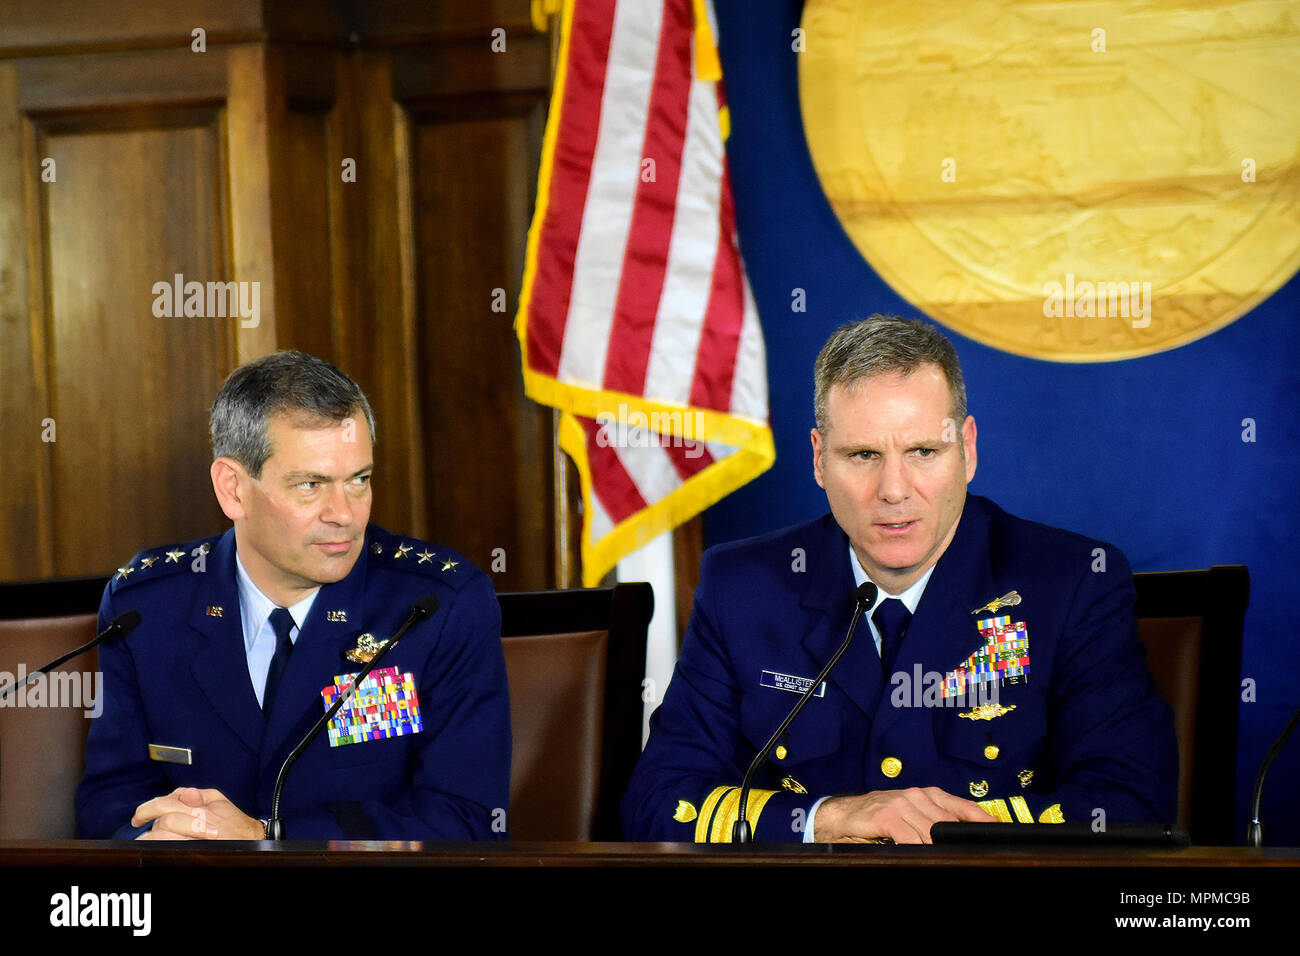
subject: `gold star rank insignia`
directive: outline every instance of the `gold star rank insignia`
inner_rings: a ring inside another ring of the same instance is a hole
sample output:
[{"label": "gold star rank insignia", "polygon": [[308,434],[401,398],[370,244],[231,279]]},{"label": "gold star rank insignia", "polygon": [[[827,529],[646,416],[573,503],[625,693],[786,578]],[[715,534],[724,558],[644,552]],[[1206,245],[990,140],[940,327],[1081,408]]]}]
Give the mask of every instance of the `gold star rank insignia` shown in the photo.
[{"label": "gold star rank insignia", "polygon": [[435,556],[435,554],[429,551],[426,546],[425,550],[417,555],[419,564],[431,562]]},{"label": "gold star rank insignia", "polygon": [[452,571],[460,563],[449,558],[443,561],[442,566],[442,571]]},{"label": "gold star rank insignia", "polygon": [[166,561],[163,563],[178,563],[185,553],[181,550],[173,549],[173,550],[166,552]]},{"label": "gold star rank insignia", "polygon": [[404,557],[414,549],[409,545],[404,543],[399,545],[393,556],[396,560]]},{"label": "gold star rank insignia", "polygon": [[695,820],[697,816],[696,808],[689,802],[685,800],[679,800],[673,816],[674,820],[683,823],[688,823]]},{"label": "gold star rank insignia", "polygon": [[151,568],[153,564],[157,562],[158,558],[155,556],[150,556],[142,559],[141,564],[142,569],[146,569]]},{"label": "gold star rank insignia", "polygon": [[126,579],[135,569],[129,566],[123,567],[119,567],[115,576],[115,579]]}]

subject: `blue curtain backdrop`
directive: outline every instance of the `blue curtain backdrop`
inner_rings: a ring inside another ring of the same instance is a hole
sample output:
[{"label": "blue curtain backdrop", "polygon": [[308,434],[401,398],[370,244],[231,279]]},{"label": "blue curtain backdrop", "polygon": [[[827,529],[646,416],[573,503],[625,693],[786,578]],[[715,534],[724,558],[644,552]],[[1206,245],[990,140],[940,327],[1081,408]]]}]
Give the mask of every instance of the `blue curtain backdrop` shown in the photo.
[{"label": "blue curtain backdrop", "polygon": [[[1297,541],[1300,366],[1300,277],[1294,277],[1278,293],[1235,323],[1190,345],[1141,359],[1095,364],[1057,364],[1010,355],[949,332],[960,354],[979,431],[980,468],[970,488],[1018,515],[1113,542],[1125,552],[1136,571],[1176,570],[1235,563],[1247,565],[1252,579],[1241,674],[1256,681],[1256,702],[1241,704],[1237,765],[1226,759],[1218,771],[1236,776],[1238,831],[1244,834],[1253,778],[1268,746],[1300,703],[1300,649],[1295,620],[1300,551]],[[760,312],[767,346],[772,420],[778,456],[773,469],[705,513],[706,544],[717,544],[805,520],[827,511],[825,495],[813,480],[808,432],[812,424],[812,363],[823,341],[841,323],[876,312],[921,316],[871,269],[844,233],[820,188],[803,134],[791,32],[799,23],[802,0],[716,0],[722,61],[733,125],[728,146],[741,246]],[[1300,738],[1274,764],[1263,807],[1268,843],[1300,846]],[[806,290],[806,313],[790,310],[794,288]],[[1256,421],[1256,442],[1242,442],[1243,418]]]}]

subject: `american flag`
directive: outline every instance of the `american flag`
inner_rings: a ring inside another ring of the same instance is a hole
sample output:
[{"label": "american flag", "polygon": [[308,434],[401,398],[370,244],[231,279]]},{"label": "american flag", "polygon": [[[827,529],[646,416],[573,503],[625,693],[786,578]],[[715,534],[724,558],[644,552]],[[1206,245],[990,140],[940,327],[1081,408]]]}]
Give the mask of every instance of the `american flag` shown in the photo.
[{"label": "american flag", "polygon": [[526,391],[535,400],[562,410],[559,440],[580,471],[584,506],[582,549],[584,585],[593,586],[624,556],[696,514],[771,466],[775,456],[768,416],[765,352],[758,316],[737,244],[724,148],[728,122],[709,0],[564,0],[561,12],[561,41],[517,321]]}]

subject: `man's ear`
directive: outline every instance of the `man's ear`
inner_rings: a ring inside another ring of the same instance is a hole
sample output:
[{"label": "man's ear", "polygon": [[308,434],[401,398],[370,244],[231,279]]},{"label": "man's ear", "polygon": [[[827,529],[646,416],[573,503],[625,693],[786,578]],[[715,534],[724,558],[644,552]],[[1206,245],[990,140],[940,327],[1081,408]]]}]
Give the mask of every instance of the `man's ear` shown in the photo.
[{"label": "man's ear", "polygon": [[976,446],[977,432],[975,419],[968,415],[962,425],[962,440],[965,457],[966,480],[968,484],[973,479],[977,465],[977,455]]},{"label": "man's ear", "polygon": [[815,427],[810,431],[810,436],[813,453],[814,476],[818,485],[824,489],[825,487],[822,468],[822,454],[823,448],[821,432]]},{"label": "man's ear", "polygon": [[214,492],[223,513],[233,521],[241,520],[246,514],[243,497],[247,492],[248,476],[242,465],[233,459],[224,457],[216,459],[212,464],[210,471]]}]

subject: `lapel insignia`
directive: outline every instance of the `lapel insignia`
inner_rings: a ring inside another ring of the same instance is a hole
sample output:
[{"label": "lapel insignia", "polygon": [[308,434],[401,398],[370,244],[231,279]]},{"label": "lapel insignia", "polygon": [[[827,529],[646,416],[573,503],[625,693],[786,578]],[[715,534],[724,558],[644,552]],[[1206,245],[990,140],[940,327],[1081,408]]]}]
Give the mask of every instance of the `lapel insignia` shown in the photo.
[{"label": "lapel insignia", "polygon": [[442,571],[453,571],[459,563],[451,558],[443,559],[442,566]]},{"label": "lapel insignia", "polygon": [[157,562],[158,558],[155,556],[149,556],[141,560],[141,568],[146,569],[151,568],[153,564]]},{"label": "lapel insignia", "polygon": [[326,611],[326,619],[330,622],[334,622],[347,623],[348,619],[346,610],[339,609],[341,610],[332,610]]},{"label": "lapel insignia", "polygon": [[995,613],[1002,608],[1019,605],[1021,602],[1021,598],[1017,591],[1013,590],[994,600],[983,606],[972,611],[972,615],[978,614],[982,612],[986,612]]},{"label": "lapel insignia", "polygon": [[344,655],[347,660],[353,663],[364,664],[370,662],[387,643],[387,640],[381,641],[376,641],[373,634],[368,632],[360,635],[357,639],[357,644],[355,648],[347,650]]},{"label": "lapel insignia", "polygon": [[420,564],[431,562],[435,556],[427,547],[417,555],[419,565]]},{"label": "lapel insignia", "polygon": [[215,618],[222,618],[223,614],[223,606],[208,605],[206,609],[206,615]]},{"label": "lapel insignia", "polygon": [[185,553],[181,550],[173,549],[173,550],[166,552],[166,561],[163,563],[178,563]]},{"label": "lapel insignia", "polygon": [[1022,789],[1027,788],[1031,785],[1033,778],[1035,772],[1031,769],[1025,769],[1017,772],[1017,778]]},{"label": "lapel insignia", "polygon": [[991,720],[1004,715],[1016,709],[1016,705],[1002,705],[989,703],[974,707],[970,712],[958,714],[960,718],[976,720]]},{"label": "lapel insignia", "polygon": [[135,569],[129,566],[123,567],[116,568],[117,573],[115,576],[115,580],[120,579],[126,579]]},{"label": "lapel insignia", "polygon": [[396,559],[405,558],[407,554],[413,550],[411,546],[402,542],[392,556]]}]

